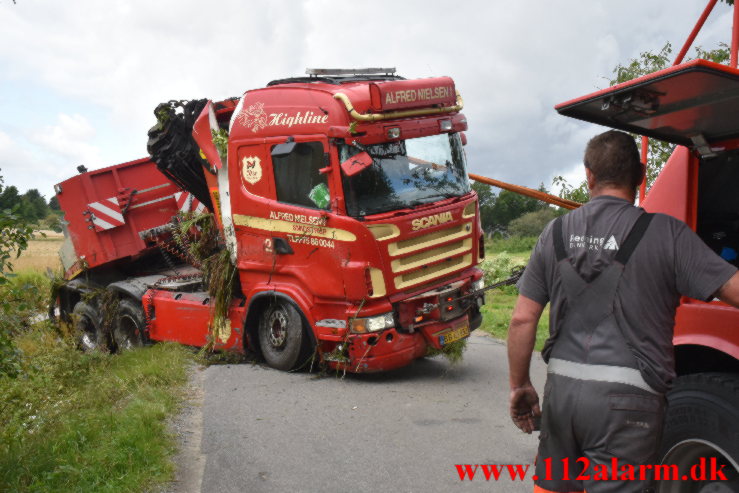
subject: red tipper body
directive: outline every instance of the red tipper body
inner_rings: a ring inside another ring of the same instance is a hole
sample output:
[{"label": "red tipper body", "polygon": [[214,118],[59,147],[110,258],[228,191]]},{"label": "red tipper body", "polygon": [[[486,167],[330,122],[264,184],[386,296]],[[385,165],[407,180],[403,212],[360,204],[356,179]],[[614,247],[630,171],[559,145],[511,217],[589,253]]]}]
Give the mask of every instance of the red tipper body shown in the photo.
[{"label": "red tipper body", "polygon": [[179,211],[192,210],[202,210],[202,205],[187,192],[182,190],[157,170],[155,164],[150,159],[140,159],[135,161],[80,174],[56,185],[57,197],[66,220],[65,243],[60,253],[67,278],[74,278],[84,269],[109,266],[118,261],[127,261],[143,254],[154,245],[153,240],[160,228],[168,223]]},{"label": "red tipper body", "polygon": [[[319,355],[334,368],[355,372],[387,370],[404,366],[428,351],[464,338],[480,324],[482,296],[473,293],[481,287],[482,272],[477,266],[484,254],[476,195],[469,186],[460,132],[468,128],[452,78],[411,80],[395,78],[339,78],[316,77],[280,81],[245,93],[237,105],[207,105],[194,125],[194,136],[211,169],[205,173],[216,216],[223,229],[225,244],[237,268],[242,298],[235,301],[229,333],[217,338],[219,347],[241,350],[244,345],[259,350],[260,330],[267,330],[269,305],[278,301],[296,308]],[[129,252],[102,238],[108,233],[88,228],[81,200],[74,210],[62,202],[72,237],[85,238],[77,252],[84,255],[88,266],[100,265],[147,249],[140,230],[163,224],[176,212],[174,199],[164,200],[176,188],[143,159],[135,181],[109,189],[114,196],[122,186],[148,188],[166,183],[168,187],[156,196],[162,200],[156,207],[128,210],[129,223],[140,220],[131,211],[146,215],[146,226],[126,228],[125,240],[132,244]],[[174,288],[148,290],[142,299],[151,316],[150,335],[155,340],[173,340],[193,345],[206,344],[209,302],[205,294],[180,294]],[[365,169],[348,177],[340,163],[359,152],[368,152]],[[228,128],[227,158],[217,152],[211,135],[219,129]],[[60,202],[70,184],[95,179],[90,172],[62,183]],[[128,165],[110,168],[108,174],[122,174]],[[264,343],[278,338],[274,329]],[[92,197],[99,201],[106,192]]]}]

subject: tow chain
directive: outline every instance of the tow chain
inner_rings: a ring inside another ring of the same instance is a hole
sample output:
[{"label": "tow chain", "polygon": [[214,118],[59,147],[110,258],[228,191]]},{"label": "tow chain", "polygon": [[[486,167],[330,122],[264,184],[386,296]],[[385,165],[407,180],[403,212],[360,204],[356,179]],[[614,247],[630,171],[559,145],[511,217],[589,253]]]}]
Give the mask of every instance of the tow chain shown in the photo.
[{"label": "tow chain", "polygon": [[469,297],[476,296],[489,290],[490,290],[510,285],[516,284],[523,274],[525,269],[525,265],[520,267],[515,267],[511,272],[511,276],[508,278],[498,282],[490,285],[461,297],[460,297],[455,300],[463,299]]},{"label": "tow chain", "polygon": [[[511,276],[508,278],[462,296],[443,302],[446,303],[450,303],[469,298],[479,296],[485,292],[494,289],[510,285],[516,284],[523,274],[526,267],[522,266],[520,267],[515,267],[511,272]],[[425,304],[421,309],[417,310],[417,314],[424,314],[440,307],[441,303],[435,304]]]}]

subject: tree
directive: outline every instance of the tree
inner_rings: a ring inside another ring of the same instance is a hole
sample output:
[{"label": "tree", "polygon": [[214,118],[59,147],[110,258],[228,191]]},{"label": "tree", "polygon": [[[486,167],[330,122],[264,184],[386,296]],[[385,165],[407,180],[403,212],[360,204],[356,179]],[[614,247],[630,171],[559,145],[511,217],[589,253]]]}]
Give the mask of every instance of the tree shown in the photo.
[{"label": "tree", "polygon": [[[640,53],[638,57],[632,59],[624,65],[619,64],[613,69],[614,78],[609,80],[609,85],[613,86],[651,73],[668,67],[672,62],[672,45],[668,41],[656,54],[648,51]],[[676,146],[656,139],[650,139],[647,163],[647,188],[649,189],[661,171]],[[725,43],[719,43],[719,47],[712,50],[706,50],[699,46],[695,47],[696,57],[719,63],[726,63],[730,58],[729,46]],[[588,200],[582,200],[582,192],[587,190],[586,182],[574,187],[561,177],[554,177],[554,183],[561,186],[560,197],[583,202]],[[632,134],[640,151],[642,140],[640,136]],[[734,0],[722,0],[732,6]]]},{"label": "tree", "polygon": [[[517,193],[506,190],[502,190],[496,199],[490,211],[494,230],[498,230],[507,231],[510,223],[515,219],[527,213],[547,207],[546,204],[535,199],[521,195]],[[539,189],[546,192],[542,184]]]},{"label": "tree", "polygon": [[488,233],[492,233],[494,229],[494,220],[492,210],[496,200],[496,196],[491,185],[479,182],[474,182],[472,185],[472,189],[477,193],[480,212],[480,216],[483,230]]},{"label": "tree", "polygon": [[16,186],[4,187],[4,179],[0,176],[0,220],[0,284],[7,282],[6,276],[8,272],[12,272],[13,268],[12,261],[13,257],[18,258],[23,251],[27,248],[28,242],[32,235],[33,229],[17,212],[19,208],[19,200],[14,204],[8,205],[3,202],[4,199],[14,197],[18,198],[18,192]]},{"label": "tree", "polygon": [[[5,210],[11,210],[15,207],[20,206],[20,195],[17,188],[14,186],[4,187],[0,193],[0,209]],[[1,184],[0,188],[2,188]]]},{"label": "tree", "polygon": [[553,179],[553,186],[560,186],[559,196],[566,199],[582,203],[588,202],[590,197],[587,182],[583,181],[578,187],[574,187],[561,176],[555,176]]},{"label": "tree", "polygon": [[[7,283],[7,274],[13,270],[12,260],[18,257],[27,247],[32,234],[33,230],[16,212],[19,207],[19,203],[12,207],[0,206],[0,284]],[[4,328],[5,324],[0,328],[0,375],[6,375],[12,377],[17,376],[21,370],[19,350],[14,345],[12,335]],[[7,314],[15,308],[13,300],[4,298],[0,300],[0,314]],[[0,199],[14,194],[6,194],[8,189],[12,188],[16,197],[18,196],[16,187],[10,187],[3,190],[3,180],[0,176]]]},{"label": "tree", "polygon": [[37,189],[29,189],[21,198],[20,204],[21,203],[20,213],[28,222],[36,222],[46,217],[49,213],[49,208],[45,199]]}]

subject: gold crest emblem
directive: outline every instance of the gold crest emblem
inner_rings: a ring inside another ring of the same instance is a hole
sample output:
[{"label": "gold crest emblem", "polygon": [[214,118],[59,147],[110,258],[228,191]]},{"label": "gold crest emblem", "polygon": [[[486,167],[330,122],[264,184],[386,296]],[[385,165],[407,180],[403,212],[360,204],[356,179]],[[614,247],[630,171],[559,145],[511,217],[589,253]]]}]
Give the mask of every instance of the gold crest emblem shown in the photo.
[{"label": "gold crest emblem", "polygon": [[242,161],[242,176],[245,181],[253,185],[261,180],[262,174],[261,161],[259,157],[253,156],[248,157],[244,157]]}]

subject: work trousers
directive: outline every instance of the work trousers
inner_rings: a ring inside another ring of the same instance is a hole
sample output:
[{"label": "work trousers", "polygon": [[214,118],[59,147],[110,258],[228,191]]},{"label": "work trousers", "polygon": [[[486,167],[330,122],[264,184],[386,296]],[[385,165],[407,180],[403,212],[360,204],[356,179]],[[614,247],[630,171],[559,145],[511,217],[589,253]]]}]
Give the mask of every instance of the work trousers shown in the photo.
[{"label": "work trousers", "polygon": [[639,467],[655,464],[661,437],[665,406],[665,399],[663,395],[645,391],[625,384],[577,379],[549,373],[544,392],[540,442],[536,466],[537,486],[555,492],[573,492],[585,490],[589,493],[641,493],[649,490],[652,478],[651,469]]}]

